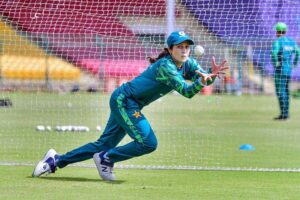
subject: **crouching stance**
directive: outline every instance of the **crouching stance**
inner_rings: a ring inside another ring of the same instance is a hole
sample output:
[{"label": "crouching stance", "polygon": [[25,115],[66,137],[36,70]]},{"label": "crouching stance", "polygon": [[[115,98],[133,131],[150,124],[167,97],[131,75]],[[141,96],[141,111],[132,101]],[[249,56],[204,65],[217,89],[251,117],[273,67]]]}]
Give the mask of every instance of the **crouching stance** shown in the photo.
[{"label": "crouching stance", "polygon": [[[194,44],[193,40],[186,34],[182,31],[171,33],[167,40],[168,47],[161,52],[157,58],[149,58],[151,65],[141,74],[132,80],[122,85],[113,92],[110,101],[110,105],[111,113],[105,129],[100,138],[95,142],[89,143],[71,151],[65,154],[59,155],[52,149],[49,150],[41,161],[37,165],[34,170],[32,176],[37,177],[45,173],[54,173],[57,168],[62,168],[70,164],[93,158],[97,167],[99,174],[103,180],[111,181],[116,179],[113,173],[114,163],[140,156],[153,152],[157,147],[157,139],[148,121],[142,113],[141,110],[147,105],[173,90],[188,98],[192,98],[196,94],[206,85],[212,84],[217,76],[218,78],[229,67],[224,67],[226,60],[219,65],[216,64],[214,57],[212,60],[212,67],[208,72],[204,71],[196,60],[189,57],[190,53],[190,46]],[[132,139],[132,141],[122,146],[117,146],[127,133]],[[189,80],[193,83],[188,84],[185,80]]]}]

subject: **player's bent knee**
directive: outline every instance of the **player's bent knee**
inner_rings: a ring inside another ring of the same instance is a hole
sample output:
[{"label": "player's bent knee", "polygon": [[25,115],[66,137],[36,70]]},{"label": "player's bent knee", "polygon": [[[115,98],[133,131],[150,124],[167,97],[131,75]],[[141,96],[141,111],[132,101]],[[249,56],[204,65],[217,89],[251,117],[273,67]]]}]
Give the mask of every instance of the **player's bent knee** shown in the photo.
[{"label": "player's bent knee", "polygon": [[154,146],[152,146],[144,145],[143,148],[145,154],[151,153],[152,152],[156,150],[157,146],[152,145]]},{"label": "player's bent knee", "polygon": [[150,153],[156,150],[157,148],[158,143],[157,142],[156,138],[153,138],[155,139],[145,141],[144,145],[144,149],[145,149],[147,153]]}]

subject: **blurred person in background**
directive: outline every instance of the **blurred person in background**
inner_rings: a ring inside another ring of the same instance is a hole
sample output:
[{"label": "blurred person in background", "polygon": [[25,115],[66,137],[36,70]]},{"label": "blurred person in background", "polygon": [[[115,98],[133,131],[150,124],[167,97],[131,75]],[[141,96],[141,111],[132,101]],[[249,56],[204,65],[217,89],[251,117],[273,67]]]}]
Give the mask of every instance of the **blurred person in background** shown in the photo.
[{"label": "blurred person in background", "polygon": [[277,39],[273,42],[272,47],[272,63],[275,69],[275,74],[274,74],[276,94],[279,102],[280,114],[279,116],[274,118],[274,120],[286,120],[290,117],[289,114],[289,88],[291,77],[292,68],[297,66],[299,59],[300,51],[298,46],[294,40],[286,36],[287,28],[287,24],[279,22],[275,25],[276,35]]}]

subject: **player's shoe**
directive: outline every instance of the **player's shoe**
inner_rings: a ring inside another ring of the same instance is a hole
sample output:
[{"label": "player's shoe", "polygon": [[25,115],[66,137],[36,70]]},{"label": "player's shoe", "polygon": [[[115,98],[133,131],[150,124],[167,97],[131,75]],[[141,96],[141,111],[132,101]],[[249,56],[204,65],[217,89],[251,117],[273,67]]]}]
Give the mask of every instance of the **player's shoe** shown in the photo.
[{"label": "player's shoe", "polygon": [[114,165],[109,159],[106,155],[106,152],[102,151],[102,152],[94,154],[93,159],[97,167],[98,172],[101,178],[106,181],[113,181],[115,180],[115,176],[113,173],[113,169]]},{"label": "player's shoe", "polygon": [[280,115],[280,116],[274,118],[274,120],[285,121],[283,120],[287,120],[290,118],[288,116],[284,116]]},{"label": "player's shoe", "polygon": [[56,169],[56,161],[58,158],[59,157],[57,153],[54,149],[50,149],[44,156],[42,160],[38,162],[38,163],[35,168],[32,174],[32,177],[38,177],[46,173],[55,173]]}]

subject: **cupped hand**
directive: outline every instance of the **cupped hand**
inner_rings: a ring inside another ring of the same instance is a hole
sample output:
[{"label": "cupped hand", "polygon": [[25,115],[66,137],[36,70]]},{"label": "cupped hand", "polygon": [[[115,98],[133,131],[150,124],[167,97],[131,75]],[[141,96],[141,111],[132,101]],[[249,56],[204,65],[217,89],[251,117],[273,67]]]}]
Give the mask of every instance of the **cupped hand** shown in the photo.
[{"label": "cupped hand", "polygon": [[212,71],[210,75],[212,76],[210,77],[216,77],[220,78],[220,76],[225,74],[226,73],[225,70],[229,69],[229,67],[224,65],[227,63],[227,60],[223,60],[223,62],[222,63],[218,65],[217,63],[216,65],[215,58],[216,57],[212,57]]},{"label": "cupped hand", "polygon": [[196,72],[201,78],[202,85],[203,84],[207,84],[207,81],[213,81],[211,80],[215,77],[221,78],[220,77],[226,73],[225,70],[229,69],[229,67],[224,65],[228,62],[225,60],[224,59],[222,63],[218,65],[215,61],[215,57],[212,57],[212,70],[210,74],[203,73],[198,70],[195,70],[195,74]]}]

